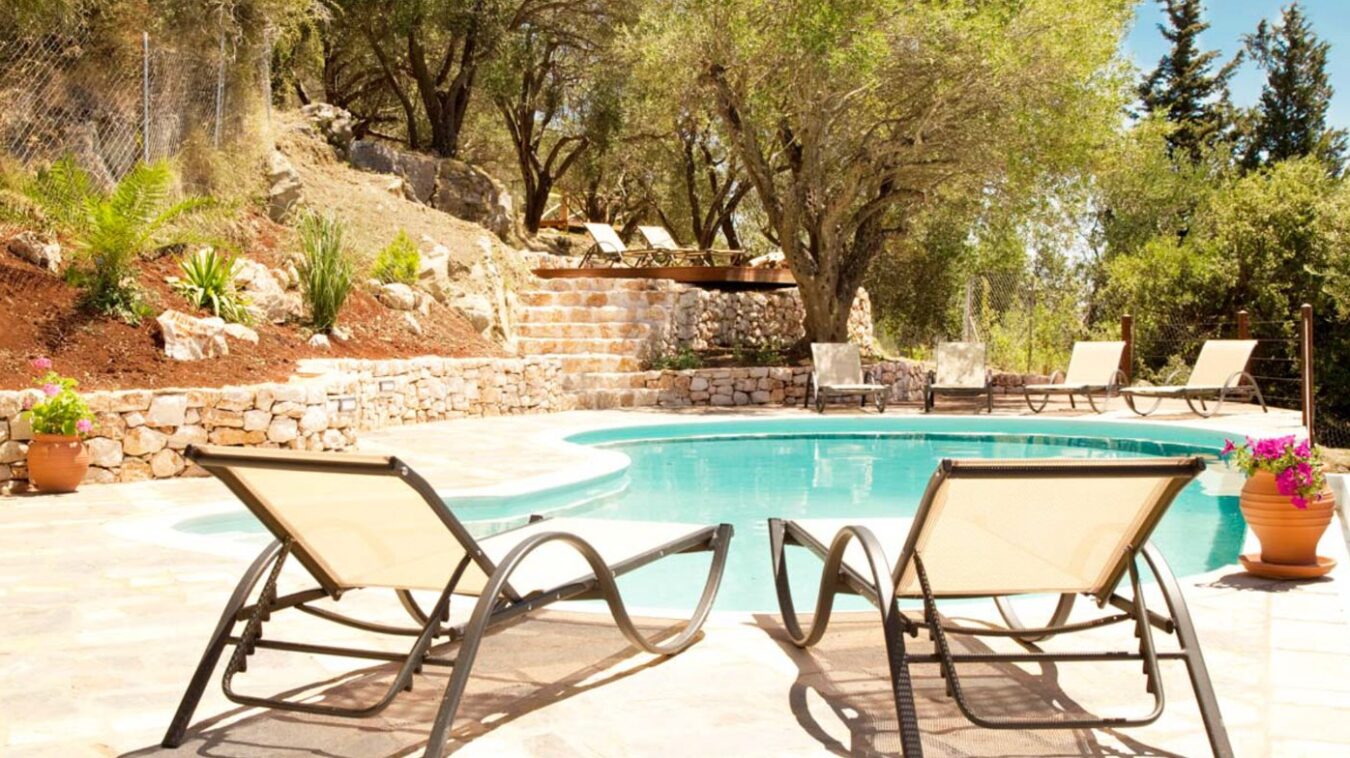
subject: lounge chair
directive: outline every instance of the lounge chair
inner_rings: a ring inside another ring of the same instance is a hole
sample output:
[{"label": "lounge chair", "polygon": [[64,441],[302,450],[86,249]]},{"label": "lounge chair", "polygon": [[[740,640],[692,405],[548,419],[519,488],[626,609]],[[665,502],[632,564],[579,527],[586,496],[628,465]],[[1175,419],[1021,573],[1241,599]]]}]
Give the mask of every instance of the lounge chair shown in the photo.
[{"label": "lounge chair", "polygon": [[638,226],[638,230],[652,250],[661,251],[654,254],[654,259],[660,261],[664,258],[669,262],[682,262],[697,265],[718,265],[718,257],[721,256],[726,261],[725,265],[737,266],[745,263],[747,256],[743,251],[683,248],[679,246],[664,226]]},{"label": "lounge chair", "polygon": [[[932,477],[913,519],[768,520],[777,595],[787,632],[799,648],[817,644],[827,627],[835,594],[860,594],[879,609],[905,757],[922,755],[910,670],[911,663],[936,664],[961,712],[976,726],[1004,729],[1075,729],[1141,726],[1157,720],[1164,706],[1159,660],[1184,660],[1214,755],[1233,755],[1203,658],[1180,588],[1160,553],[1146,540],[1178,492],[1204,468],[1200,457],[1126,460],[943,460]],[[1059,712],[1040,718],[1012,718],[976,711],[963,693],[958,664],[1040,664],[1053,673],[1058,665],[1084,661],[1138,662],[1153,706],[1139,715],[1104,717]],[[811,625],[804,632],[793,605],[785,548],[789,545],[805,547],[825,562]],[[1050,652],[1030,643],[1118,623],[1127,623],[1134,635],[1123,635],[1134,650]],[[960,625],[940,616],[936,602],[940,598],[987,598],[994,599],[1007,625]],[[1048,623],[1037,627],[1024,626],[1010,603],[1013,596],[1046,593],[1061,595]],[[952,650],[947,634],[1011,637],[1025,644],[1027,651],[963,653]],[[1156,579],[1168,613],[1147,609],[1140,579],[1141,558]],[[1080,593],[1117,612],[1070,623],[1073,600]],[[906,636],[915,636],[926,630],[933,652],[914,652],[906,648]],[[922,599],[922,615],[915,619],[899,610],[898,597]],[[1175,635],[1177,651],[1157,651],[1153,630]],[[1131,591],[1125,596],[1117,590],[1127,579]]]},{"label": "lounge chair", "polygon": [[[1226,400],[1234,396],[1250,399],[1254,396],[1264,412],[1269,412],[1256,379],[1246,369],[1257,344],[1257,340],[1206,340],[1186,383],[1181,385],[1171,384],[1180,371],[1173,371],[1161,386],[1142,385],[1122,388],[1121,393],[1130,409],[1139,415],[1146,416],[1154,412],[1165,398],[1183,398],[1194,413],[1207,418],[1219,412]],[[1135,401],[1141,397],[1153,399],[1153,404],[1143,410]],[[1207,397],[1217,397],[1217,401],[1211,410],[1205,403]]]},{"label": "lounge chair", "polygon": [[849,343],[812,343],[813,366],[804,407],[808,407],[813,396],[817,412],[823,413],[826,402],[834,398],[857,396],[861,408],[871,397],[879,413],[885,413],[887,385],[872,382],[863,373],[859,346]]},{"label": "lounge chair", "polygon": [[993,390],[990,373],[986,366],[986,349],[984,343],[964,342],[948,342],[938,344],[935,359],[935,370],[928,373],[924,391],[924,413],[932,412],[937,396],[979,397],[984,395],[987,412],[992,413]]},{"label": "lounge chair", "polygon": [[584,268],[594,261],[604,261],[610,266],[632,266],[637,267],[649,265],[656,251],[649,249],[629,249],[611,225],[602,223],[586,223],[582,225],[592,238],[594,243],[583,256],[578,268]]},{"label": "lounge chair", "polygon": [[[688,648],[708,615],[718,590],[732,527],[562,518],[541,520],[482,539],[473,538],[428,482],[394,457],[191,446],[186,456],[222,481],[276,538],[248,568],[229,600],[163,741],[164,747],[180,746],[209,678],[227,647],[234,647],[223,674],[224,695],[237,704],[330,716],[365,717],[382,712],[425,666],[453,666],[425,752],[440,757],[481,642],[489,629],[564,599],[603,597],[620,631],[634,645],[650,654],[671,655]],[[244,694],[235,689],[252,653],[260,648],[399,663],[398,671],[383,698],[365,705],[337,706],[309,700]],[[679,634],[659,643],[644,637],[630,620],[614,579],[671,554],[711,550],[711,567],[693,617]],[[372,633],[403,636],[413,641],[407,654],[283,640],[262,632],[265,623],[288,608]],[[413,623],[398,626],[355,618],[315,604],[324,599],[338,600],[361,589],[392,589]],[[290,557],[314,580],[315,587],[279,595],[276,580]],[[465,623],[449,624],[452,594],[478,597]],[[411,593],[419,589],[440,595],[430,608],[421,607]],[[455,658],[432,649],[434,645],[459,642]]]},{"label": "lounge chair", "polygon": [[[1045,408],[1051,395],[1067,395],[1071,406],[1076,408],[1073,397],[1078,394],[1084,395],[1093,411],[1099,413],[1106,411],[1106,401],[1125,383],[1125,376],[1119,365],[1126,345],[1123,341],[1104,342],[1079,342],[1075,343],[1066,372],[1056,372],[1051,378],[1051,383],[1024,385],[1024,397],[1028,406],[1036,414]],[[1102,408],[1098,407],[1093,397],[1097,392],[1103,395]],[[1041,395],[1039,405],[1033,403],[1032,395]]]}]

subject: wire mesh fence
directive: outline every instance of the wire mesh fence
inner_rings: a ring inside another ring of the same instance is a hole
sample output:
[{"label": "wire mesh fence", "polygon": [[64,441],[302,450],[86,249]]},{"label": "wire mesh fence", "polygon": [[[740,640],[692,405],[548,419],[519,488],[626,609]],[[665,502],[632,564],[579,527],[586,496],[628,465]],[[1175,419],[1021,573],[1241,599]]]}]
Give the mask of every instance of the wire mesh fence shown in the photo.
[{"label": "wire mesh fence", "polygon": [[0,37],[0,131],[0,150],[25,165],[45,164],[68,154],[100,183],[111,184],[125,175],[136,163],[174,156],[193,138],[215,148],[247,134],[258,109],[269,107],[270,53],[247,53],[244,60],[229,35],[221,33],[212,45],[193,40],[158,39],[146,34],[135,35],[139,44],[122,44],[109,48],[76,36]]},{"label": "wire mesh fence", "polygon": [[1022,269],[1006,269],[976,273],[966,280],[961,308],[962,340],[986,343],[990,364],[1004,370],[1046,374],[1065,367],[1074,341],[1084,338],[1088,331],[1083,307],[1083,283],[1072,277],[1048,277],[1033,267]]}]

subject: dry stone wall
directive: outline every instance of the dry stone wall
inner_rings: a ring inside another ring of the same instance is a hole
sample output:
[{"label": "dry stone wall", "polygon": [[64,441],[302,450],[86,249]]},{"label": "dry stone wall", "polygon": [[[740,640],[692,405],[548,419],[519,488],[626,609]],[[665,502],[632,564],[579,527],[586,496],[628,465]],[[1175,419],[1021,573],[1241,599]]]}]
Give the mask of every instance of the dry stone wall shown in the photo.
[{"label": "dry stone wall", "polygon": [[[682,348],[698,350],[744,346],[762,347],[791,345],[803,338],[804,308],[797,288],[767,291],[720,291],[684,286],[679,293],[668,330],[666,349],[672,351]],[[850,313],[849,324],[849,340],[862,345],[872,345],[874,338],[870,299],[865,290],[859,289]]]},{"label": "dry stone wall", "polygon": [[[487,416],[564,410],[572,407],[572,397],[561,390],[558,361],[545,358],[505,359],[456,359],[431,357],[373,362],[346,359],[306,361],[293,382],[205,389],[136,390],[86,393],[86,399],[95,415],[95,427],[86,442],[92,463],[86,481],[107,482],[170,478],[201,473],[181,455],[189,444],[203,444],[339,451],[353,447],[358,431],[467,416]],[[26,484],[27,443],[34,435],[22,412],[26,398],[41,399],[38,390],[0,391],[0,492]]]}]

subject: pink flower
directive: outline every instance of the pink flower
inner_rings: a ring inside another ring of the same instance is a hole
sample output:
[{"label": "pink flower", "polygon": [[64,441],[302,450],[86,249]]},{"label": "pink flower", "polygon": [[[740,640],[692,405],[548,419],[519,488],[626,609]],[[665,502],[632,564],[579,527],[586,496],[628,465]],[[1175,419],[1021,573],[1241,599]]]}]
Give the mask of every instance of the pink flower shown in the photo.
[{"label": "pink flower", "polygon": [[1281,495],[1288,496],[1292,496],[1296,494],[1299,485],[1296,479],[1297,475],[1295,469],[1287,469],[1276,474],[1277,489]]},{"label": "pink flower", "polygon": [[42,390],[45,395],[49,397],[54,397],[60,393],[61,389],[58,385],[51,383],[43,384]]},{"label": "pink flower", "polygon": [[1310,458],[1312,454],[1311,444],[1309,440],[1305,439],[1299,444],[1295,450],[1296,455],[1301,458]]},{"label": "pink flower", "polygon": [[1291,504],[1300,509],[1306,509],[1308,504],[1307,500],[1301,496],[1295,495],[1290,498]]},{"label": "pink flower", "polygon": [[76,422],[76,427],[77,431],[83,434],[87,434],[92,430],[93,426],[92,422],[88,419],[81,419]]},{"label": "pink flower", "polygon": [[49,358],[45,357],[39,357],[30,361],[30,366],[36,371],[45,371],[51,369],[53,364]]},{"label": "pink flower", "polygon": [[29,395],[26,395],[23,400],[23,410],[31,410],[35,403],[33,397]]},{"label": "pink flower", "polygon": [[1230,439],[1226,439],[1225,445],[1222,450],[1220,454],[1221,456],[1225,456],[1233,452],[1236,448],[1234,442]]}]

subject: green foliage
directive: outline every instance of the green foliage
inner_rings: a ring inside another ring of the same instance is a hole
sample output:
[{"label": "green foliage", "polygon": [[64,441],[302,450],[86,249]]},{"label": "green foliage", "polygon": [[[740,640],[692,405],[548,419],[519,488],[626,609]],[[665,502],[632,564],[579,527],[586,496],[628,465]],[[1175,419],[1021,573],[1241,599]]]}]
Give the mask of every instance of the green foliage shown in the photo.
[{"label": "green foliage", "polygon": [[183,256],[180,260],[181,278],[173,287],[195,308],[204,308],[228,322],[249,325],[253,320],[252,313],[248,309],[249,299],[237,291],[233,283],[237,257],[219,253],[211,248],[205,248],[194,254]]},{"label": "green foliage", "polygon": [[33,404],[26,412],[35,433],[72,436],[90,431],[93,415],[85,402],[76,391],[78,384],[74,379],[62,376],[50,369],[51,361],[40,357],[31,363],[34,369],[45,372],[35,379],[34,384],[43,391],[44,399]]},{"label": "green foliage", "polygon": [[298,226],[303,256],[298,267],[303,298],[309,310],[311,327],[322,334],[331,331],[353,286],[354,266],[350,252],[345,248],[343,240],[344,230],[342,223],[333,216],[311,213],[301,218]]},{"label": "green foliage", "polygon": [[1202,20],[1203,10],[1202,0],[1164,0],[1168,25],[1159,29],[1171,46],[1139,88],[1139,96],[1147,112],[1160,114],[1176,127],[1167,134],[1168,144],[1174,153],[1197,160],[1225,136],[1231,117],[1227,86],[1241,58],[1236,58],[1210,73],[1220,54],[1216,51],[1201,52],[1199,48],[1200,36],[1210,25]]},{"label": "green foliage", "polygon": [[735,365],[740,366],[775,366],[784,364],[784,346],[776,339],[772,339],[766,342],[757,344],[750,344],[738,343],[733,348],[732,358]]},{"label": "green foliage", "polygon": [[700,368],[703,364],[702,358],[694,351],[686,346],[673,353],[657,355],[649,359],[649,369],[654,370],[687,370]]},{"label": "green foliage", "polygon": [[392,283],[415,284],[419,273],[420,263],[420,255],[417,247],[404,231],[400,230],[398,234],[377,256],[372,267],[371,276],[387,284]]}]

